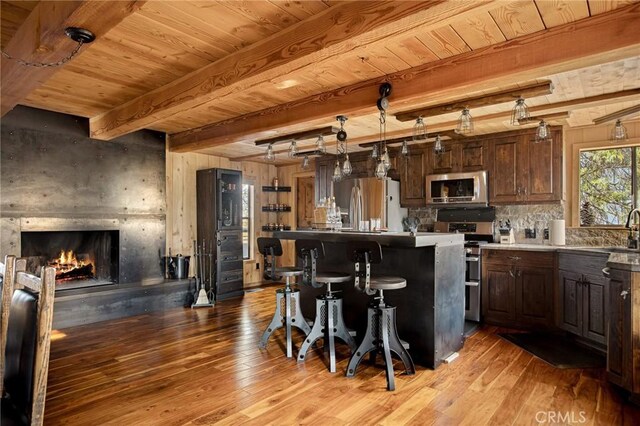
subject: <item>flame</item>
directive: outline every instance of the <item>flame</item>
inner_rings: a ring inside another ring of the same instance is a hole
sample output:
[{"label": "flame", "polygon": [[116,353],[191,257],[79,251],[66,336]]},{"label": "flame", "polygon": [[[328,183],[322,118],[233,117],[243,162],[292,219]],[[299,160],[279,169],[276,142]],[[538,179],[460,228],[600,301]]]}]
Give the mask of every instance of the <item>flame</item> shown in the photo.
[{"label": "flame", "polygon": [[95,273],[95,267],[94,263],[92,259],[80,260],[77,257],[76,253],[72,250],[61,250],[59,256],[49,261],[49,265],[56,268],[56,275],[68,272],[73,270],[79,268],[89,265],[92,267],[92,273]]}]

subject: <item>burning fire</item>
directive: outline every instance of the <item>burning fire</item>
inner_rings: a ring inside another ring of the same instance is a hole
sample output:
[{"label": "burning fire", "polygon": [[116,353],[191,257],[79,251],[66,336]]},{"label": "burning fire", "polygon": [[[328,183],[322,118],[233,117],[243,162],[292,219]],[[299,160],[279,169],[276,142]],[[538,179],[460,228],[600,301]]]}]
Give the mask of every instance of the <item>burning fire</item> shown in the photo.
[{"label": "burning fire", "polygon": [[[95,272],[95,268],[93,262],[89,260],[79,260],[73,250],[61,250],[59,256],[49,261],[49,265],[56,268],[56,277],[64,276],[61,279],[72,279],[83,278],[87,276],[92,277]],[[76,269],[79,274],[73,274]]]}]

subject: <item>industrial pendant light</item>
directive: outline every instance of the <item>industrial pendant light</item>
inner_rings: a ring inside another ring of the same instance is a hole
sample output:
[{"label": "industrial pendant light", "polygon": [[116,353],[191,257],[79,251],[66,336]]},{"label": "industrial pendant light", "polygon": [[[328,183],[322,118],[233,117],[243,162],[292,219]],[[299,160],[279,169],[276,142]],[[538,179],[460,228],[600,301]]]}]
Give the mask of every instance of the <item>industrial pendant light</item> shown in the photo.
[{"label": "industrial pendant light", "polygon": [[434,149],[433,149],[435,154],[441,154],[445,152],[445,150],[444,145],[439,134],[437,134],[435,140],[434,145]]},{"label": "industrial pendant light", "polygon": [[275,153],[274,155],[272,144],[269,144],[266,151],[264,159],[268,162],[274,162],[275,160]]},{"label": "industrial pendant light", "polygon": [[371,158],[376,159],[378,158],[378,148],[377,144],[372,146]]},{"label": "industrial pendant light", "polygon": [[298,152],[298,150],[297,145],[295,140],[292,140],[289,149],[288,156],[291,158],[295,158]]},{"label": "industrial pendant light", "polygon": [[340,129],[337,134],[336,137],[338,141],[337,148],[337,162],[340,155],[344,155],[344,160],[341,171],[341,175],[345,177],[349,176],[352,172],[352,166],[349,159],[348,150],[348,143],[347,141],[348,137],[347,133],[344,129],[344,125],[348,118],[343,115],[337,115],[336,120],[340,122]]},{"label": "industrial pendant light", "polygon": [[339,161],[337,158],[336,161],[333,174],[332,177],[333,181],[336,182],[340,181],[342,178],[342,173]]},{"label": "industrial pendant light", "polygon": [[457,133],[464,134],[468,133],[473,132],[474,126],[472,117],[468,108],[464,108],[459,118],[458,123],[456,130]]},{"label": "industrial pendant light", "polygon": [[536,127],[535,142],[537,143],[551,141],[551,136],[549,127],[547,123],[543,120],[541,120],[537,128]]},{"label": "industrial pendant light", "polygon": [[376,178],[382,180],[387,179],[387,173],[391,167],[390,159],[386,143],[386,111],[389,105],[388,96],[390,95],[392,87],[390,83],[383,83],[379,88],[380,97],[377,101],[377,106],[380,113],[379,119],[380,127],[380,133],[378,154],[379,158],[374,173]]},{"label": "industrial pendant light", "polygon": [[316,143],[316,151],[323,154],[326,153],[326,148],[324,139],[322,135],[319,135],[317,140]]},{"label": "industrial pendant light", "polygon": [[304,170],[310,169],[309,168],[309,159],[308,155],[304,155],[302,164],[301,168]]},{"label": "industrial pendant light", "polygon": [[524,99],[521,97],[516,100],[516,104],[512,110],[511,121],[511,125],[520,125],[522,121],[526,122],[530,117],[528,107],[526,104]]},{"label": "industrial pendant light", "polygon": [[620,141],[628,139],[628,135],[627,130],[623,124],[622,124],[620,119],[619,118],[616,122],[614,127],[612,131],[611,138],[609,138],[613,141]]}]

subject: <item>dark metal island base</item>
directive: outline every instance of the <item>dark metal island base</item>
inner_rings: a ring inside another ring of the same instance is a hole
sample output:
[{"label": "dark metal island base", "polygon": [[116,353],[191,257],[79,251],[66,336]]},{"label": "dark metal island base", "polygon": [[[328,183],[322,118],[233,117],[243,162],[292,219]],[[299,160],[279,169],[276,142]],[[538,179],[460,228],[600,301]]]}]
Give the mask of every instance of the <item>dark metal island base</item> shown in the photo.
[{"label": "dark metal island base", "polygon": [[[319,263],[318,271],[353,272],[354,266],[347,257],[346,242],[354,240],[374,240],[381,244],[383,251],[383,260],[381,265],[372,265],[372,275],[390,275],[404,277],[407,281],[407,288],[384,292],[385,300],[390,304],[397,307],[397,325],[400,338],[410,344],[410,353],[415,362],[430,368],[436,368],[443,360],[463,346],[465,269],[464,260],[464,238],[462,234],[422,233],[412,236],[408,233],[369,233],[318,231],[281,231],[273,233],[275,237],[286,240],[307,239],[318,239],[324,242],[326,258]],[[356,342],[360,340],[366,329],[366,312],[369,296],[357,291],[352,282],[336,287],[332,290],[343,290],[344,318],[348,327],[357,330]],[[315,318],[315,296],[323,292],[325,288],[316,289],[300,284],[302,312],[306,318]]]}]

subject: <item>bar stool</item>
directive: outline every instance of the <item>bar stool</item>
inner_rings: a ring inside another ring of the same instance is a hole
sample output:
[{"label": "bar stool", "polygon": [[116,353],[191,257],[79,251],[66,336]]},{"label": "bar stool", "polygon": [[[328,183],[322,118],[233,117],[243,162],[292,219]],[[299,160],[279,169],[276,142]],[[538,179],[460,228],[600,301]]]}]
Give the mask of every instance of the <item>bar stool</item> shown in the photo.
[{"label": "bar stool", "polygon": [[281,256],[283,253],[281,242],[278,238],[271,238],[261,237],[257,239],[259,251],[264,257],[264,275],[265,279],[274,280],[278,280],[285,276],[285,288],[276,290],[276,309],[272,320],[262,336],[259,346],[264,349],[267,345],[269,337],[279,328],[285,327],[286,349],[286,357],[292,358],[292,325],[303,331],[307,335],[310,333],[311,329],[304,318],[300,306],[299,290],[292,288],[291,278],[293,277],[295,283],[295,276],[303,276],[303,269],[295,267],[276,267],[276,257]]},{"label": "bar stool", "polygon": [[326,292],[316,297],[316,316],[311,331],[307,336],[298,354],[298,362],[304,362],[308,349],[319,339],[323,338],[324,350],[329,352],[329,371],[333,373],[336,371],[335,342],[336,337],[345,342],[353,353],[357,347],[355,341],[344,323],[342,307],[342,298],[330,289],[332,284],[343,283],[351,280],[351,275],[347,273],[333,272],[316,272],[317,260],[325,257],[324,244],[318,240],[301,239],[296,241],[296,252],[303,262],[303,274],[302,283],[318,289],[326,284]]},{"label": "bar stool", "polygon": [[378,291],[378,296],[373,298],[368,307],[367,329],[363,339],[348,363],[346,377],[355,377],[357,367],[367,353],[373,352],[372,359],[375,359],[375,354],[379,351],[383,353],[386,367],[387,390],[391,391],[395,390],[394,373],[391,353],[395,353],[403,362],[407,375],[415,374],[415,367],[410,355],[403,345],[397,333],[396,322],[396,308],[385,303],[383,291],[401,289],[406,287],[406,279],[399,277],[382,276],[376,277],[371,277],[371,264],[379,264],[382,260],[382,251],[379,243],[372,241],[348,242],[347,247],[347,255],[355,264],[355,288],[369,295],[373,295]]}]

